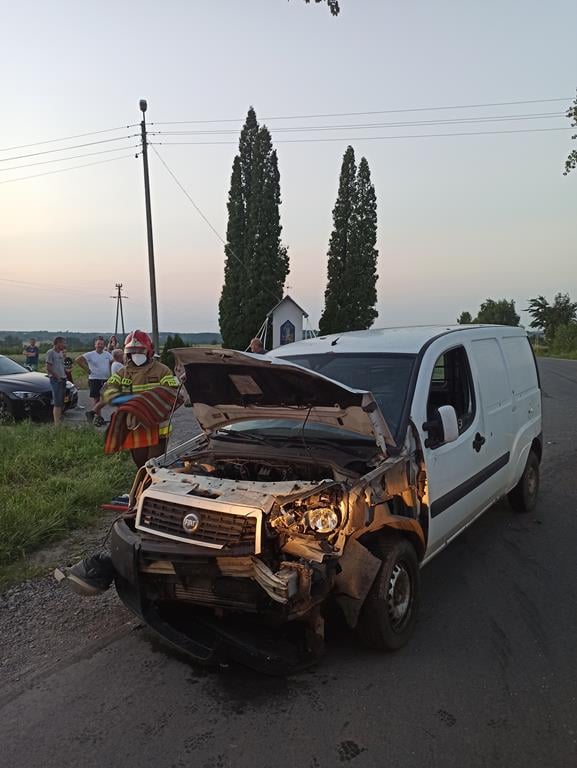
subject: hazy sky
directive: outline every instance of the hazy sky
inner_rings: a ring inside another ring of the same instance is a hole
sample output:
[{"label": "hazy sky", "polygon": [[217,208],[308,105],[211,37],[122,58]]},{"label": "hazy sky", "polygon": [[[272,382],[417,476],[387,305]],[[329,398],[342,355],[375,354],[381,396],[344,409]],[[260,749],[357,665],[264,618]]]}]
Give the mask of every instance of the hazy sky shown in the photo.
[{"label": "hazy sky", "polygon": [[[513,297],[521,310],[530,296],[566,291],[577,297],[577,173],[563,178],[562,165],[571,145],[569,131],[370,140],[365,137],[569,126],[564,117],[513,122],[350,128],[311,132],[282,132],[281,128],[428,121],[562,112],[569,104],[577,86],[577,54],[572,35],[577,26],[576,0],[341,0],[341,16],[333,18],[325,5],[305,5],[302,0],[138,0],[83,2],[24,0],[3,4],[0,61],[2,71],[0,149],[113,128],[120,131],[0,152],[0,182],[132,154],[135,148],[21,169],[16,166],[135,145],[137,138],[14,160],[7,158],[137,133],[139,98],[148,99],[148,122],[234,120],[229,122],[150,126],[150,130],[227,130],[231,133],[151,137],[159,152],[216,230],[224,236],[230,171],[240,128],[250,104],[271,130],[281,171],[283,237],[291,258],[290,294],[309,311],[315,328],[323,303],[327,248],[342,156],[348,143],[368,159],[378,199],[379,233],[378,326],[453,322],[464,308],[474,313],[485,297]],[[111,331],[114,321],[114,284],[125,284],[127,326],[151,328],[141,159],[126,158],[88,167],[0,185],[0,328]],[[151,184],[161,330],[200,331],[218,329],[218,303],[223,277],[223,247],[151,151]],[[559,98],[565,102],[308,119],[303,116]],[[300,138],[336,138],[321,142],[285,142]],[[165,146],[176,141],[198,142],[194,145]]]}]

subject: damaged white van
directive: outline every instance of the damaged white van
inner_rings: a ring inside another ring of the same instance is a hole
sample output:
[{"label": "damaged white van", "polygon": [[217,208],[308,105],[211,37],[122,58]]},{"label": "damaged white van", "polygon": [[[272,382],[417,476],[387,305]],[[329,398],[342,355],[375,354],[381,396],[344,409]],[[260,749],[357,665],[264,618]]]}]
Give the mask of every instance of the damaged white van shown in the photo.
[{"label": "damaged white van", "polygon": [[542,448],[540,383],[532,350],[523,329],[500,326],[398,328],[352,332],[294,343],[262,356],[218,349],[176,349],[177,369],[203,433],[139,470],[130,495],[129,512],[114,525],[110,542],[117,589],[125,603],[159,633],[203,662],[234,658],[271,672],[294,668],[316,657],[322,647],[325,617],[335,604],[363,643],[379,650],[395,650],[407,642],[414,628],[419,604],[420,568],[497,500],[507,495],[514,509],[527,512],[536,504]]}]

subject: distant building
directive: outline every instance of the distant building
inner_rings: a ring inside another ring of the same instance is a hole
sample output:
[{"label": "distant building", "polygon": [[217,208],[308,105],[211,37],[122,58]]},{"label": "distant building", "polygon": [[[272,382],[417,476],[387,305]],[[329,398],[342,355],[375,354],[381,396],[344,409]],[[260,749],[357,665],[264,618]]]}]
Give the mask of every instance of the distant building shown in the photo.
[{"label": "distant building", "polygon": [[308,314],[287,294],[276,306],[271,309],[267,316],[272,325],[272,343],[270,347],[275,348],[295,341],[299,341],[309,337],[310,332],[304,330],[304,321],[308,318]]}]

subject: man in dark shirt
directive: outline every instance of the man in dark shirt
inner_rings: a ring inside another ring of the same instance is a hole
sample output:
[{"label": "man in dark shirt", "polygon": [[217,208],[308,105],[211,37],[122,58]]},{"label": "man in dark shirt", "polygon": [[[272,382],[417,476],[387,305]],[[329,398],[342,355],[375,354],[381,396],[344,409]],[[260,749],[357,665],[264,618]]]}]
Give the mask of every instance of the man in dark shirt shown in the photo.
[{"label": "man in dark shirt", "polygon": [[25,361],[32,371],[37,371],[38,367],[39,355],[39,348],[34,338],[29,338],[29,344],[24,346]]}]

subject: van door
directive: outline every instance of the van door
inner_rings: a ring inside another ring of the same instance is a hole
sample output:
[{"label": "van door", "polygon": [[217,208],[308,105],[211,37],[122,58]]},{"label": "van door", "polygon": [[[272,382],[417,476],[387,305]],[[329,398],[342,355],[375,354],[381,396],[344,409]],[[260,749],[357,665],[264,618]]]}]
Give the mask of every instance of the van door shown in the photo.
[{"label": "van door", "polygon": [[[455,442],[432,446],[427,440],[428,434],[422,430],[423,450],[427,468],[430,517],[428,555],[441,547],[467,523],[471,521],[487,504],[487,495],[492,493],[491,477],[494,469],[484,449],[486,442],[483,411],[469,356],[465,346],[459,345],[443,352],[438,356],[430,373],[429,388],[426,397],[426,413],[421,412],[422,419],[418,417],[414,420],[420,432],[423,422],[433,418],[436,410],[443,405],[450,405],[455,408],[459,427],[459,436]],[[426,370],[422,370],[422,375],[427,375]]]}]

